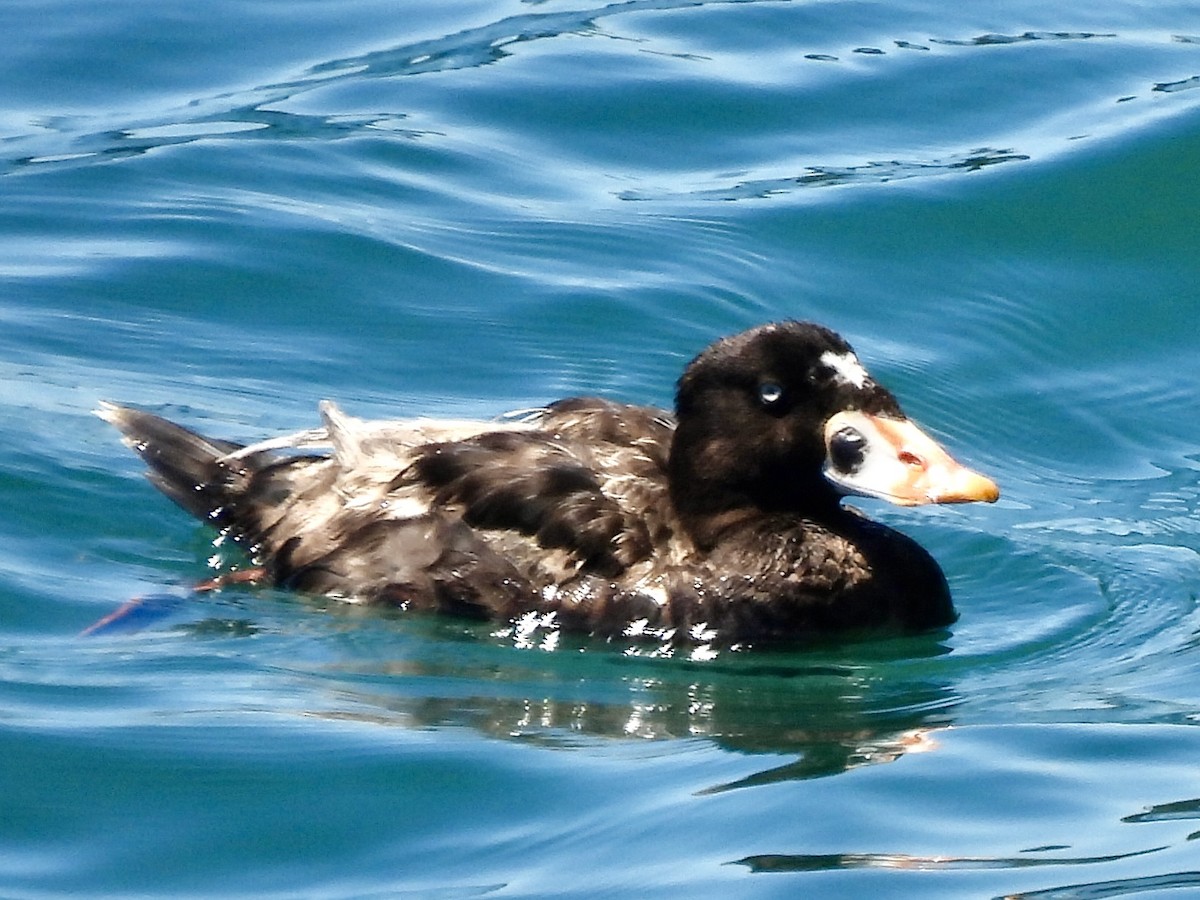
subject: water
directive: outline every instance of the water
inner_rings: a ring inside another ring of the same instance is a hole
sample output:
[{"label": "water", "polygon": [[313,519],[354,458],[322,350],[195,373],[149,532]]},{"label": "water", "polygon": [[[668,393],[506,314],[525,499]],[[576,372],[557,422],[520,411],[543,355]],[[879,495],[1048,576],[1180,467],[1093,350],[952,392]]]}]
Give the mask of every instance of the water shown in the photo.
[{"label": "water", "polygon": [[[1038,3],[539,2],[9,2],[0,7],[0,236],[0,442],[0,759],[0,893],[10,897],[307,896],[1049,897],[1200,896],[1200,729],[1200,353],[1200,11],[1192,4],[1118,2],[1077,9]],[[947,633],[693,660],[568,639],[551,648],[476,624],[359,610],[279,592],[238,588],[178,604],[139,630],[78,636],[130,597],[179,593],[229,552],[142,481],[139,463],[89,411],[102,398],[143,405],[236,440],[310,426],[323,396],[362,416],[485,415],[581,391],[666,404],[682,362],[715,336],[785,316],[817,319],[843,332],[914,417],[1005,490],[996,507],[869,511],[920,539],[946,568],[962,617]]]}]

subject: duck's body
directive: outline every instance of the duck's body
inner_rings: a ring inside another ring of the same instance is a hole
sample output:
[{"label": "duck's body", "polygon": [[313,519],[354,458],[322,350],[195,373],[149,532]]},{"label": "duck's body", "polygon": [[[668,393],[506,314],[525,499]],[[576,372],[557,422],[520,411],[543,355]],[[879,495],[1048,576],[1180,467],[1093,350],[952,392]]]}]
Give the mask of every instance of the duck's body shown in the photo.
[{"label": "duck's body", "polygon": [[[149,413],[107,405],[100,412],[150,464],[152,481],[180,505],[239,540],[276,585],[357,600],[507,620],[542,614],[567,629],[720,643],[788,639],[831,630],[891,625],[913,630],[946,625],[955,617],[946,581],[935,561],[917,543],[840,505],[846,491],[880,494],[902,503],[995,499],[995,486],[941,456],[938,484],[908,496],[880,483],[895,477],[874,447],[894,440],[888,430],[912,429],[891,396],[867,377],[841,338],[816,326],[784,322],[719,342],[691,363],[680,382],[676,413],[591,398],[564,400],[512,422],[363,422],[322,403],[324,428],[247,447],[205,438]],[[912,469],[914,449],[895,445],[903,470]],[[296,452],[314,443],[333,447],[329,456]]]}]

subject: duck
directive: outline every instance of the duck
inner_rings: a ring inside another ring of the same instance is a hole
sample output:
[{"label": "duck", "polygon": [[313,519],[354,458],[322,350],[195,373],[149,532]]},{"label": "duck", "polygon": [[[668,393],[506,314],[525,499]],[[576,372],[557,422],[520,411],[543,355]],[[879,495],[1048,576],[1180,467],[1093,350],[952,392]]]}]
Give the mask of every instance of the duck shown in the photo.
[{"label": "duck", "polygon": [[676,384],[674,411],[592,396],[573,397],[490,421],[436,419],[364,420],[347,414],[329,400],[318,404],[321,426],[248,444],[211,438],[143,409],[104,402],[96,411],[147,464],[149,481],[175,503],[245,549],[248,565],[224,577],[355,602],[513,623],[525,622],[602,637],[741,647],[795,641],[830,633],[886,628],[909,632],[945,628],[957,619],[946,577],[935,559],[918,542],[844,502],[849,497],[875,498],[901,506],[996,501],[996,482],[962,464],[904,414],[895,396],[869,374],[846,339],[816,322],[786,320],[718,339],[688,363]]}]

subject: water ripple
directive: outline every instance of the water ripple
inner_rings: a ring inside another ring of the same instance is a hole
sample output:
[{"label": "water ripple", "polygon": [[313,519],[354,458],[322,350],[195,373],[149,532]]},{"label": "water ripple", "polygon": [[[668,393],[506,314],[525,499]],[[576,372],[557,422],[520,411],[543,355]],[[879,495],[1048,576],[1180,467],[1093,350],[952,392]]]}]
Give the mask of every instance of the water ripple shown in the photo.
[{"label": "water ripple", "polygon": [[[383,111],[373,114],[305,114],[277,108],[305,94],[342,84],[359,85],[374,80],[466,71],[492,65],[511,57],[519,45],[571,36],[599,37],[604,20],[640,21],[648,13],[680,13],[721,6],[754,5],[757,0],[627,0],[587,9],[524,13],[438,37],[330,59],[310,66],[296,77],[192,100],[186,106],[154,115],[129,117],[116,110],[85,116],[46,116],[35,122],[35,131],[1,138],[7,162],[0,161],[0,173],[33,172],[124,159],[162,148],[203,141],[268,140],[330,140],[376,133],[409,140],[438,133],[449,123],[414,128],[404,123],[411,111]],[[1170,112],[1155,105],[1136,113],[1128,101],[1139,98],[1138,87],[1128,83],[1112,96],[1081,98],[1064,94],[1048,106],[1043,100],[1036,118],[1061,120],[1047,132],[1022,134],[1020,121],[1010,123],[1005,143],[958,143],[937,137],[921,154],[899,153],[893,158],[872,154],[848,163],[829,161],[790,162],[791,174],[766,174],[790,164],[785,158],[756,165],[732,185],[719,175],[664,171],[646,173],[642,180],[667,184],[614,190],[612,196],[619,200],[695,201],[760,199],[816,186],[879,184],[922,177],[978,172],[1001,163],[1023,162],[1061,152],[1082,135],[1072,123],[1087,120],[1086,136],[1098,137],[1124,131]],[[978,49],[1001,51],[1014,45],[1098,44],[1136,47],[1142,36],[1098,31],[1028,31],[1016,33],[988,33],[967,38],[933,37],[921,42],[894,38],[889,44],[903,51],[925,51],[911,58],[946,64],[938,55]],[[739,71],[771,69],[792,73],[786,51],[779,51],[774,64],[751,66],[743,54],[718,54],[699,46],[663,52],[634,36],[632,53],[652,53],[692,66],[690,78],[711,78],[713,65],[733,86]],[[1197,86],[1200,76],[1144,84],[1148,95],[1182,94]],[[887,56],[881,48],[861,43],[847,51],[858,58]],[[1118,102],[1122,111],[1097,113],[1088,107]],[[808,53],[809,60],[837,61],[837,54]],[[794,74],[793,89],[804,90],[802,77]],[[1168,39],[1179,45],[1192,39],[1177,35]]]},{"label": "water ripple", "polygon": [[1168,849],[1167,847],[1155,847],[1112,855],[1085,857],[1070,857],[1037,855],[1001,857],[920,856],[898,853],[773,854],[751,856],[735,861],[757,872],[808,872],[847,869],[868,869],[877,868],[928,871],[932,870],[1019,869],[1046,866],[1092,865],[1100,863],[1109,863],[1144,856]]},{"label": "water ripple", "polygon": [[952,46],[987,46],[1015,44],[1039,41],[1073,41],[1118,38],[1117,33],[1065,32],[1028,31],[1018,34],[989,33],[966,39],[933,38],[930,42]]},{"label": "water ripple", "polygon": [[764,198],[802,188],[871,183],[880,184],[913,178],[962,172],[975,172],[1001,163],[1030,160],[1029,155],[988,148],[979,148],[943,159],[903,161],[872,161],[859,165],[842,167],[826,166],[810,166],[803,174],[782,178],[744,181],[727,188],[704,189],[681,193],[629,190],[618,193],[620,199],[636,201],[680,199],[707,201],[728,201]]},{"label": "water ripple", "polygon": [[997,900],[1103,900],[1107,898],[1129,896],[1149,892],[1157,892],[1180,888],[1200,888],[1200,871],[1186,871],[1162,875],[1146,876],[1071,884],[1005,895]]}]

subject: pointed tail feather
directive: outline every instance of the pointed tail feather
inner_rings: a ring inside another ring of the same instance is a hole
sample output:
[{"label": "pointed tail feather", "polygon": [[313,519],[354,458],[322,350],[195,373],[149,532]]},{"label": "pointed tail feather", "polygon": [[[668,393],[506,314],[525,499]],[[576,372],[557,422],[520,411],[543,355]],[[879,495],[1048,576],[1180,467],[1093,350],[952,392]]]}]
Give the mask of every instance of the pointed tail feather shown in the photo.
[{"label": "pointed tail feather", "polygon": [[104,402],[94,413],[118,429],[122,434],[124,443],[136,452],[150,468],[148,478],[165,494],[180,506],[202,520],[220,523],[221,513],[253,472],[255,465],[252,456],[227,463],[224,458],[240,449],[242,445],[226,441],[208,438],[151,413]]}]

